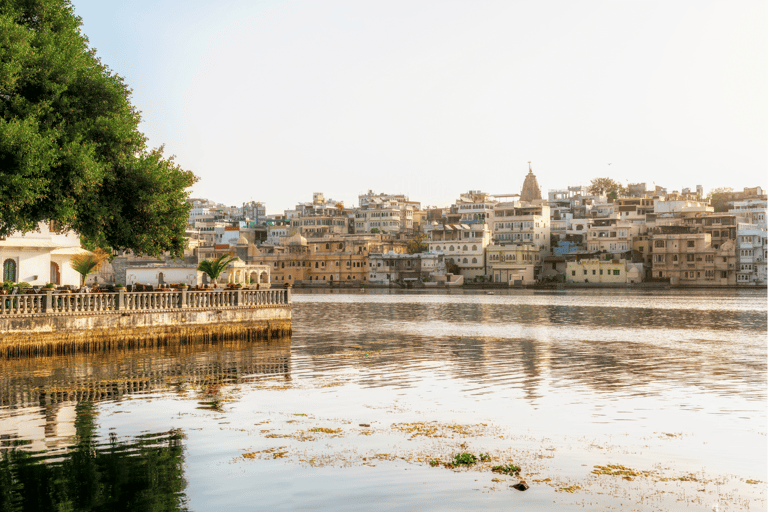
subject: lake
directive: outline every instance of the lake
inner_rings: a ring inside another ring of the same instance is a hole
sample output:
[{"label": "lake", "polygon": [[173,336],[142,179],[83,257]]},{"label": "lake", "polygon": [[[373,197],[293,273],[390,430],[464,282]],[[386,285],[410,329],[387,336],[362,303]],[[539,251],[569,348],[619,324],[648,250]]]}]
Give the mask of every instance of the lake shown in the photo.
[{"label": "lake", "polygon": [[[293,290],[293,337],[254,343],[236,342],[0,360],[0,510],[439,510],[499,510],[517,506],[525,510],[767,510],[768,457],[766,400],[767,314],[765,290],[592,290],[505,290],[395,291],[383,290],[335,291]],[[509,487],[523,480],[530,488],[523,492]]]}]

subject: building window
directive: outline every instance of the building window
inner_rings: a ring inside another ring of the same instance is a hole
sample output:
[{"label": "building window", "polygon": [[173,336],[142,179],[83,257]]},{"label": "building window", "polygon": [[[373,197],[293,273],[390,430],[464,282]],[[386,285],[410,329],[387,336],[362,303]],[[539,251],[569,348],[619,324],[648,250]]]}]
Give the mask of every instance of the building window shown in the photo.
[{"label": "building window", "polygon": [[659,248],[663,248],[665,247],[665,243],[664,240],[655,240],[654,243],[654,247]]},{"label": "building window", "polygon": [[57,285],[61,284],[60,270],[58,264],[54,262],[51,262],[50,267],[50,282]]},{"label": "building window", "polygon": [[612,271],[614,276],[619,276],[620,274],[620,270],[616,269]]},{"label": "building window", "polygon": [[3,265],[3,281],[11,281],[15,283],[17,280],[17,271],[16,262],[11,259],[6,259]]},{"label": "building window", "polygon": [[694,248],[695,246],[695,241],[687,241],[687,247],[690,248]]},{"label": "building window", "polygon": [[575,276],[576,272],[574,271],[576,270],[572,271],[572,276]]}]

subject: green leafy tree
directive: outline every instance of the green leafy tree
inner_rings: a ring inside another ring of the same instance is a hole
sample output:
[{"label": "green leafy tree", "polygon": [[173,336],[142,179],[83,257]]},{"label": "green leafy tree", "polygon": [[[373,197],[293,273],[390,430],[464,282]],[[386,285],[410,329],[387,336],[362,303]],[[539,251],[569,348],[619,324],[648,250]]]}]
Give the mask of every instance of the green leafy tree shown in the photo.
[{"label": "green leafy tree", "polygon": [[610,178],[596,178],[591,181],[588,191],[591,194],[600,195],[605,194],[608,199],[614,200],[621,195],[626,194],[626,189],[618,182]]},{"label": "green leafy tree", "polygon": [[83,285],[88,275],[97,270],[108,259],[109,255],[100,249],[96,248],[93,252],[77,254],[70,259],[70,266],[81,275],[81,286]]},{"label": "green leafy tree", "polygon": [[729,202],[733,200],[733,189],[730,187],[719,187],[712,190],[708,198],[710,204],[714,209],[715,212],[727,212],[729,208]]},{"label": "green leafy tree", "polygon": [[426,238],[424,234],[417,237],[408,241],[408,247],[407,245],[408,254],[414,254],[426,252],[429,250],[427,244],[423,243],[424,239]]},{"label": "green leafy tree", "polygon": [[166,250],[179,256],[184,250],[184,228],[188,210],[186,189],[196,181],[196,177],[162,156],[162,149],[148,150],[145,137],[138,129],[140,115],[130,102],[130,91],[122,79],[101,62],[80,29],[81,23],[68,0],[0,0],[0,199],[0,237],[17,230],[24,232],[35,230],[41,221],[56,220],[62,228],[73,229],[94,246],[131,250],[136,253],[158,255]]},{"label": "green leafy tree", "polygon": [[219,277],[229,263],[238,259],[237,257],[231,257],[225,254],[215,259],[206,259],[200,262],[196,269],[204,273],[208,276],[212,283],[216,283]]}]

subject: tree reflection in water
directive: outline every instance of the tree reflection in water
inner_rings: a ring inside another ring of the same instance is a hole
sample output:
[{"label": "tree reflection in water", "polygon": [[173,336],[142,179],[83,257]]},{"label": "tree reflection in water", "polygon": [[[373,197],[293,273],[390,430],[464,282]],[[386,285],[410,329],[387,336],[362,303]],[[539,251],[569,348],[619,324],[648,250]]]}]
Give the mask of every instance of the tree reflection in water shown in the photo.
[{"label": "tree reflection in water", "polygon": [[18,449],[11,449],[0,458],[0,511],[148,511],[187,510],[183,466],[184,455],[183,434],[178,430],[140,436],[129,442],[120,441],[111,433],[109,442],[100,444],[95,436],[94,407],[90,401],[77,404],[75,425],[77,433],[77,442],[67,453],[31,452]]}]

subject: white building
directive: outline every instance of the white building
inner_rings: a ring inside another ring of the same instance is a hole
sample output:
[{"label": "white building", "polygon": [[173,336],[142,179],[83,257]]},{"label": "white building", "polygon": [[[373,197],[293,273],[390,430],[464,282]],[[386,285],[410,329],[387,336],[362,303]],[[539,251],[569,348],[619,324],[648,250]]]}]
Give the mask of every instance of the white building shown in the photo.
[{"label": "white building", "polygon": [[369,233],[375,229],[382,233],[394,234],[403,233],[412,233],[414,229],[414,215],[420,208],[420,202],[411,201],[404,194],[376,194],[371,190],[359,196],[359,205],[349,217],[355,233]]},{"label": "white building", "polygon": [[81,275],[70,267],[70,260],[73,255],[87,252],[81,246],[79,236],[72,232],[60,232],[47,223],[41,223],[37,231],[23,234],[19,232],[14,233],[10,236],[0,239],[0,259],[3,265],[3,281],[26,282],[34,286],[50,283],[62,285],[80,286]]},{"label": "white building", "polygon": [[446,266],[451,259],[458,266],[459,272],[465,279],[473,279],[485,275],[485,249],[490,243],[490,230],[487,224],[454,224],[438,225],[434,222],[429,233],[429,239],[425,242],[429,248],[429,252],[440,254],[441,253],[445,256]]},{"label": "white building", "polygon": [[497,203],[494,208],[491,237],[495,245],[518,244],[532,244],[540,254],[539,262],[550,252],[550,206],[546,204],[538,204],[518,202]]}]

